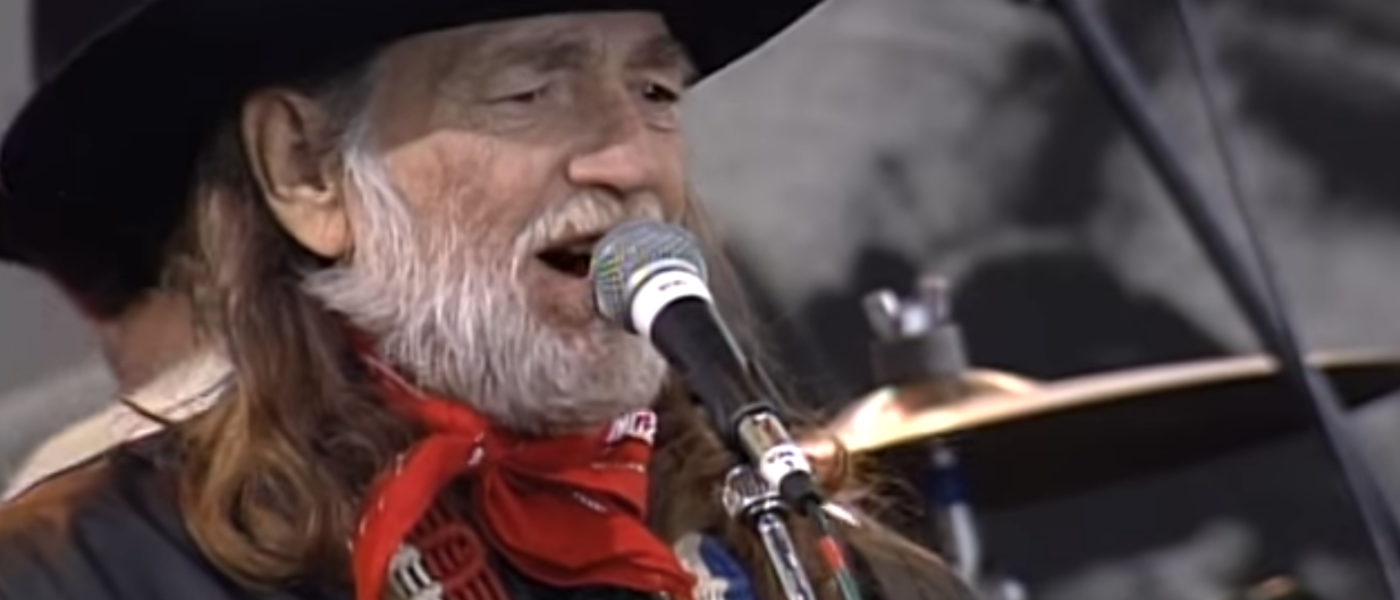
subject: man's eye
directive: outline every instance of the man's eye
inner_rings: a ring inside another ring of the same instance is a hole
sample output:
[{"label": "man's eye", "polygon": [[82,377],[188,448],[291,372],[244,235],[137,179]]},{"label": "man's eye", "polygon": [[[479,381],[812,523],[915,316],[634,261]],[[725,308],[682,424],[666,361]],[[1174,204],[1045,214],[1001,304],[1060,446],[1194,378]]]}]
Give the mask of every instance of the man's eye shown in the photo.
[{"label": "man's eye", "polygon": [[657,83],[649,83],[644,85],[642,92],[643,96],[647,101],[665,104],[673,104],[679,102],[682,94],[674,89]]},{"label": "man's eye", "polygon": [[538,88],[532,90],[510,94],[498,98],[496,102],[504,102],[522,104],[532,104],[544,99],[548,88]]}]

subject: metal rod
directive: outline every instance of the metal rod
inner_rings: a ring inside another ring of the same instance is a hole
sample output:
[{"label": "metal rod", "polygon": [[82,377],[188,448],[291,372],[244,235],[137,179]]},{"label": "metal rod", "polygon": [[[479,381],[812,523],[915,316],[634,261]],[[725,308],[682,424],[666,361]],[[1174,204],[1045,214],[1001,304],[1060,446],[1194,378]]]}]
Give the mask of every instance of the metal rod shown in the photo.
[{"label": "metal rod", "polygon": [[930,444],[931,477],[930,502],[938,530],[939,543],[955,571],[970,585],[975,585],[982,581],[983,545],[973,508],[969,502],[964,489],[964,482],[955,449],[943,440],[934,440]]},{"label": "metal rod", "polygon": [[1365,459],[1352,441],[1338,395],[1330,382],[1306,361],[1278,291],[1270,286],[1272,278],[1262,276],[1263,266],[1246,262],[1247,253],[1236,247],[1224,228],[1225,221],[1187,171],[1161,125],[1149,108],[1144,85],[1107,25],[1084,0],[1055,0],[1048,2],[1056,7],[1099,82],[1165,185],[1175,205],[1210,258],[1256,335],[1277,359],[1286,378],[1302,396],[1310,400],[1321,431],[1348,484],[1351,497],[1365,523],[1392,597],[1400,600],[1400,568],[1396,548],[1400,528]]},{"label": "metal rod", "polygon": [[784,504],[776,490],[748,465],[740,465],[732,468],[726,477],[722,495],[723,504],[731,517],[747,523],[754,528],[762,541],[769,563],[777,577],[785,597],[789,600],[816,600],[810,581],[802,565],[789,531],[783,519]]}]

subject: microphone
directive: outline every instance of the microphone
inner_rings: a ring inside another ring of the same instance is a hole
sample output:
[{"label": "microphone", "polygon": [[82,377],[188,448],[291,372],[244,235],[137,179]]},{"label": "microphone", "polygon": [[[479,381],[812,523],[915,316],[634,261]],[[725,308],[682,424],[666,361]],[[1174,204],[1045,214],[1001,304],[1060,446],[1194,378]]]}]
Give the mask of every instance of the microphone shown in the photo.
[{"label": "microphone", "polygon": [[805,454],[789,435],[777,412],[772,390],[758,382],[763,374],[746,358],[718,312],[707,282],[708,270],[697,239],[685,229],[657,221],[642,220],[624,223],[608,232],[595,247],[589,268],[597,311],[610,322],[649,340],[683,378],[706,410],[717,432],[732,451],[751,460],[760,476],[774,487],[783,499],[804,514],[819,513],[823,502]]}]

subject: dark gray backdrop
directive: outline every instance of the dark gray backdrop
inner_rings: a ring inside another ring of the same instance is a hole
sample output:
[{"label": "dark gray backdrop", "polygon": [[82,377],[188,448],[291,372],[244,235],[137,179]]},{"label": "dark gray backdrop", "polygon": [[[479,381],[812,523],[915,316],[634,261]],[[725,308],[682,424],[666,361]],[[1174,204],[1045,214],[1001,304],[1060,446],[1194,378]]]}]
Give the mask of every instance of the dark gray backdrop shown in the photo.
[{"label": "dark gray backdrop", "polygon": [[[906,286],[918,270],[934,269],[959,278],[959,307],[976,361],[1042,378],[1251,350],[1252,339],[1225,295],[1050,14],[1005,0],[833,0],[786,38],[698,90],[687,110],[701,191],[774,324],[774,335],[815,404],[834,405],[870,388],[864,348],[868,338],[856,301],[874,286]],[[1310,347],[1393,346],[1400,336],[1395,269],[1400,171],[1393,166],[1400,118],[1400,7],[1386,0],[1219,0],[1198,2],[1222,61],[1221,96],[1250,199],[1260,214]],[[1312,440],[1298,438],[1200,467],[1015,512],[990,515],[995,554],[1049,597],[1211,600],[1234,584],[1279,570],[1302,575],[1333,598],[1366,599],[1376,594],[1356,531],[1327,465]],[[69,309],[35,277],[5,268],[0,275],[0,389],[19,389],[80,360],[92,347]],[[1219,192],[1223,184],[1182,46],[1163,0],[1123,0],[1105,4],[1143,67],[1198,172]],[[0,0],[0,118],[14,108],[26,89],[22,0]],[[1388,405],[1371,408],[1364,424],[1379,455],[1388,456],[1398,419]]]}]

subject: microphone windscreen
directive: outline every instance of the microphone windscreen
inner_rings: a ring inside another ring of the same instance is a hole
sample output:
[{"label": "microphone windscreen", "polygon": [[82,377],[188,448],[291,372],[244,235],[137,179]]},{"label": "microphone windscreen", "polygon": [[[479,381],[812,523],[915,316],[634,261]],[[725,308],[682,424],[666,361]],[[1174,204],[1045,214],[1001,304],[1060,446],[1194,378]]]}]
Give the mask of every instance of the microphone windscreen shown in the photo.
[{"label": "microphone windscreen", "polygon": [[700,245],[692,233],[681,227],[654,220],[637,220],[624,223],[612,229],[595,245],[590,262],[590,274],[596,307],[599,313],[611,322],[630,329],[630,305],[637,289],[651,274],[670,269],[683,269],[691,272],[704,281],[708,280],[707,268]]}]

